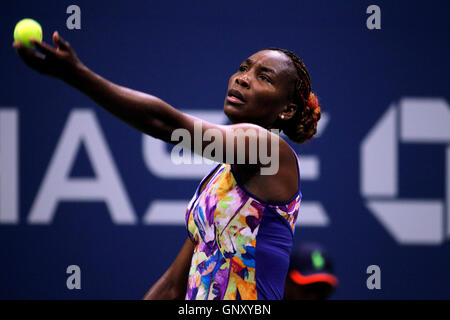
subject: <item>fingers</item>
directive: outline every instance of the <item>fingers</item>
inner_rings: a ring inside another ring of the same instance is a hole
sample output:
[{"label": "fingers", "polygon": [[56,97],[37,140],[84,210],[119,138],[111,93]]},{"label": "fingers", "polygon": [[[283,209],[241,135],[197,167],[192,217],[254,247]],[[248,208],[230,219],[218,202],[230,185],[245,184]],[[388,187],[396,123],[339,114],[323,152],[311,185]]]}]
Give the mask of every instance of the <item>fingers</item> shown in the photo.
[{"label": "fingers", "polygon": [[37,49],[44,54],[47,55],[49,54],[52,55],[56,54],[56,50],[51,46],[44,42],[39,42],[34,39],[30,39],[30,43],[32,43],[36,48]]},{"label": "fingers", "polygon": [[22,46],[20,42],[16,41],[14,41],[12,45],[16,50]]},{"label": "fingers", "polygon": [[39,72],[43,72],[44,68],[44,64],[45,62],[43,57],[33,50],[26,47],[20,43],[19,42],[15,42],[14,41],[13,46],[16,50],[16,51],[23,61],[30,67],[38,71]]},{"label": "fingers", "polygon": [[56,47],[66,50],[70,50],[70,46],[69,43],[62,38],[56,30],[53,34],[53,41]]}]

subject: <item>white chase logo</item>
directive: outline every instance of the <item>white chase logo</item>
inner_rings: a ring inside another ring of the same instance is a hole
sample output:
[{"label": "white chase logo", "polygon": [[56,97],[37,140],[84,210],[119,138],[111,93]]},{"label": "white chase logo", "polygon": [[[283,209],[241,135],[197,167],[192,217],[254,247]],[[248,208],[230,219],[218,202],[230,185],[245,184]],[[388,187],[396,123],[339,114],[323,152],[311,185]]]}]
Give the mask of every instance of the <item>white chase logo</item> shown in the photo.
[{"label": "white chase logo", "polygon": [[[360,175],[360,191],[368,208],[398,243],[410,245],[418,244],[429,245],[436,245],[442,243],[450,234],[450,110],[446,100],[437,98],[403,98],[397,105],[392,104],[381,118],[367,135],[361,144],[360,155],[361,170]],[[402,199],[398,197],[398,149],[400,143],[429,144],[440,144],[445,148],[446,166],[444,179],[446,179],[446,190],[445,199],[428,200],[422,199]]]}]

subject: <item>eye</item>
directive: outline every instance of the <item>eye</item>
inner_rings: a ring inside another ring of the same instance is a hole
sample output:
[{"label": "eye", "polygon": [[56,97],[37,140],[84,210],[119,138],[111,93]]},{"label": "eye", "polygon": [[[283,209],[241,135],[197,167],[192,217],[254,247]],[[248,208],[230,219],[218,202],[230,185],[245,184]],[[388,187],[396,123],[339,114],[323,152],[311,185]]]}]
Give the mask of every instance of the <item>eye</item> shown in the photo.
[{"label": "eye", "polygon": [[263,74],[262,73],[259,77],[264,81],[266,81],[270,83],[271,81],[271,79],[270,78]]},{"label": "eye", "polygon": [[240,73],[241,72],[243,72],[247,71],[247,67],[243,65],[242,64],[239,68]]}]

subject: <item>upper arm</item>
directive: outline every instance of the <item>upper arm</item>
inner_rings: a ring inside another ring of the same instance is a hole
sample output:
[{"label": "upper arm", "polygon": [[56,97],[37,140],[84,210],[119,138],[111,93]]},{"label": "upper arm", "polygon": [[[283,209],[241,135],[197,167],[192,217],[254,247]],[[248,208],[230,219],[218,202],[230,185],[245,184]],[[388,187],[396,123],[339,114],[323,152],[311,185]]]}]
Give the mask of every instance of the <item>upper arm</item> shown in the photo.
[{"label": "upper arm", "polygon": [[177,144],[179,148],[186,148],[203,157],[220,163],[254,165],[257,165],[262,168],[261,174],[274,174],[278,171],[280,156],[280,151],[285,152],[287,144],[284,140],[279,137],[278,132],[272,132],[255,124],[245,123],[226,125],[215,124],[184,113],[179,116],[179,127],[172,131],[170,143]]},{"label": "upper arm", "polygon": [[172,152],[172,156],[179,156],[181,147],[187,149],[203,157],[219,163],[258,165],[262,169],[260,174],[276,174],[279,167],[280,153],[290,152],[288,145],[284,140],[280,138],[278,132],[272,132],[260,126],[249,123],[242,123],[227,125],[221,125],[212,123],[182,112],[156,97],[151,96],[152,111],[145,132],[168,143],[176,144],[177,148]]}]

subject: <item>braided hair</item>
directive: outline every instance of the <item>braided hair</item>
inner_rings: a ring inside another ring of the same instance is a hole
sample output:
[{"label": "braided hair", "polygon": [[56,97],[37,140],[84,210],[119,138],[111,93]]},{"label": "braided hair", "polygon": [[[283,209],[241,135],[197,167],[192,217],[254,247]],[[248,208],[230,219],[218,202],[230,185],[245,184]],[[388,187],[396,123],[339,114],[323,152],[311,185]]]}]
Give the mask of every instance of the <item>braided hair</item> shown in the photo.
[{"label": "braided hair", "polygon": [[296,69],[297,75],[293,99],[293,103],[297,105],[297,109],[294,115],[290,119],[278,121],[279,128],[285,133],[288,138],[297,143],[303,143],[311,140],[317,131],[317,124],[321,117],[321,110],[317,98],[311,89],[311,81],[310,76],[306,67],[302,60],[293,52],[288,50],[275,47],[270,47],[264,50],[269,50],[278,51],[283,53],[290,58]]}]

